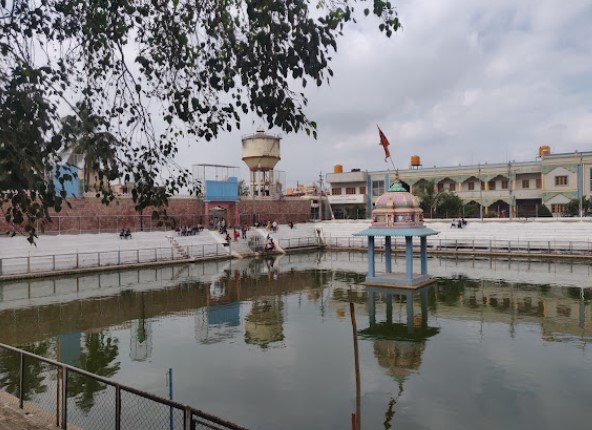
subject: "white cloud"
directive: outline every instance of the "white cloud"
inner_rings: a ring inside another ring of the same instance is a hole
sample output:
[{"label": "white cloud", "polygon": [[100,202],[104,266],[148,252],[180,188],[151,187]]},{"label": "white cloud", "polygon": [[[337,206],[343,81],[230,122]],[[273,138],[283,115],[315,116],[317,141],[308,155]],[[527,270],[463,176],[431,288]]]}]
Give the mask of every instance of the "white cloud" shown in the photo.
[{"label": "white cloud", "polygon": [[[377,123],[391,141],[391,148],[397,167],[407,168],[410,155],[421,154],[424,165],[452,165],[474,163],[480,161],[495,162],[532,160],[539,145],[549,144],[554,152],[592,151],[592,25],[592,3],[588,0],[572,0],[565,2],[542,0],[479,2],[468,0],[404,0],[396,3],[403,28],[388,39],[377,30],[375,20],[361,18],[356,26],[348,26],[332,65],[335,76],[330,85],[319,88],[308,87],[309,115],[319,123],[319,140],[315,141],[303,134],[284,136],[282,144],[282,159],[277,168],[286,171],[289,183],[317,181],[319,172],[328,173],[336,163],[343,164],[346,171],[355,168],[374,170],[388,168],[378,142]],[[183,165],[201,162],[241,165],[240,132],[220,137],[218,142],[209,144],[198,142],[182,152]],[[242,134],[252,133],[261,122],[250,117],[242,129]]]}]

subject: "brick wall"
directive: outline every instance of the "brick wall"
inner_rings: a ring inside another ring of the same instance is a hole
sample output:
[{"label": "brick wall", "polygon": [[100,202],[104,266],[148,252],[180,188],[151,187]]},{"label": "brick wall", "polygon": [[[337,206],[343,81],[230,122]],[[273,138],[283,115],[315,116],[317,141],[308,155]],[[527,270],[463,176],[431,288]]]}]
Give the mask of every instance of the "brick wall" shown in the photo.
[{"label": "brick wall", "polygon": [[[157,226],[157,220],[151,220],[152,209],[145,209],[141,215],[134,208],[134,204],[131,198],[122,197],[107,205],[102,205],[99,199],[90,198],[70,199],[71,208],[65,206],[58,215],[53,211],[49,211],[54,221],[46,226],[46,234],[69,234],[83,232],[116,232],[128,227],[131,231],[152,231],[164,228]],[[239,220],[235,220],[234,204],[231,204],[227,214],[228,225],[236,225],[245,223],[252,225],[255,220],[264,223],[268,220],[274,220],[281,224],[291,221],[295,223],[308,221],[310,216],[310,202],[298,199],[286,199],[284,200],[243,200],[238,203]],[[167,214],[175,219],[178,225],[186,225],[193,226],[199,224],[207,225],[207,221],[204,216],[204,203],[196,199],[173,198],[168,201]],[[4,219],[0,219],[0,232],[12,231],[12,227],[6,223]],[[210,207],[215,204],[210,203]]]}]

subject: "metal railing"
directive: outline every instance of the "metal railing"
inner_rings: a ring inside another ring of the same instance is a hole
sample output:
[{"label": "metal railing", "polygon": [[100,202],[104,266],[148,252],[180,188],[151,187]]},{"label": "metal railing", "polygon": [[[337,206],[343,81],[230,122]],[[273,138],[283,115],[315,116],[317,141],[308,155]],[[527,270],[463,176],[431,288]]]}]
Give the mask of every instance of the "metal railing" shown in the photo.
[{"label": "metal railing", "polygon": [[[152,429],[187,430],[247,430],[245,428],[194,408],[116,382],[75,367],[0,343],[0,355],[4,356],[4,362],[12,364],[11,368],[3,368],[0,374],[0,389],[15,397],[8,396],[8,402],[13,401],[20,408],[31,412],[36,416],[63,429],[74,428],[112,428],[118,430]],[[101,404],[94,403],[88,408],[88,403],[84,403],[84,389],[90,385],[101,385]],[[45,383],[40,390],[41,382]]]},{"label": "metal railing", "polygon": [[164,247],[137,249],[89,252],[83,252],[21,257],[10,257],[0,258],[0,276],[9,275],[22,275],[47,272],[74,270],[83,268],[114,267],[124,265],[155,262],[168,262],[188,258],[208,258],[228,256],[228,250],[221,244],[204,244],[200,245],[186,245],[179,248],[171,247]]},{"label": "metal railing", "polygon": [[310,236],[311,237],[291,238],[280,238],[278,241],[279,246],[283,249],[308,248],[313,247],[321,247],[321,242],[318,237]]},{"label": "metal railing", "polygon": [[[483,239],[453,239],[429,238],[426,243],[429,250],[449,252],[470,253],[476,254],[483,253],[510,253],[540,255],[567,255],[592,256],[592,241],[544,240],[505,240]],[[324,239],[326,246],[334,248],[367,249],[367,238],[347,236],[340,237],[332,236]],[[392,237],[392,250],[405,251],[405,237]],[[375,247],[379,249],[384,248],[384,237],[375,237]],[[413,243],[415,249],[419,249],[419,240],[415,237]]]}]

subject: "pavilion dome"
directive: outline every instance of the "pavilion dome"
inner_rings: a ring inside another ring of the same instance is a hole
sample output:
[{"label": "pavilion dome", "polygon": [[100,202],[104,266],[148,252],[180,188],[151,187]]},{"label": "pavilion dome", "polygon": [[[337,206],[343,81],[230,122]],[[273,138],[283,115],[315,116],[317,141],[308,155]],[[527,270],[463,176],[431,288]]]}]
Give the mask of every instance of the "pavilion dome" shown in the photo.
[{"label": "pavilion dome", "polygon": [[374,208],[372,212],[372,228],[404,228],[423,227],[423,212],[418,198],[405,190],[399,180],[397,175],[394,182],[390,188],[376,200]]}]

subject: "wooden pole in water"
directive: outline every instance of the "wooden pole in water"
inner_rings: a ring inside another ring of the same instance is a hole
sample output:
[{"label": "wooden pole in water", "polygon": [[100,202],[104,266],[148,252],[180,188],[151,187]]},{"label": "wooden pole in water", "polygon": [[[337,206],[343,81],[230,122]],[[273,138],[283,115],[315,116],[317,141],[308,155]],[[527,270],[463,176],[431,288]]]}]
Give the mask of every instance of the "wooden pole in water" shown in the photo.
[{"label": "wooden pole in water", "polygon": [[[61,367],[57,367],[57,381],[56,392],[56,427],[60,427],[60,391],[61,371]],[[60,362],[60,338],[58,334],[56,345],[56,351],[57,361]]]},{"label": "wooden pole in water", "polygon": [[359,366],[358,340],[357,331],[356,319],[355,318],[354,303],[350,301],[350,314],[352,325],[353,334],[354,352],[355,368],[356,390],[356,401],[355,424],[355,430],[361,430],[361,386]]}]

